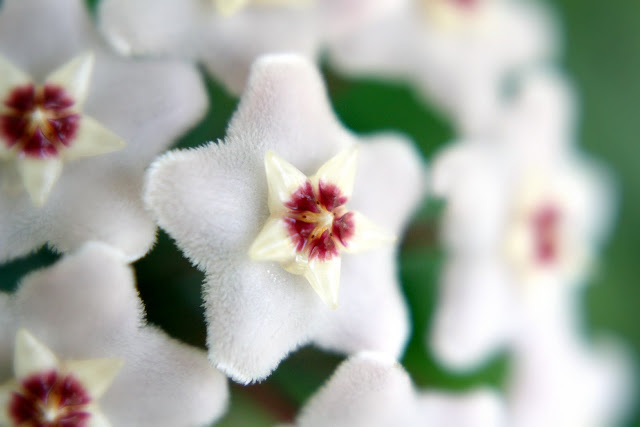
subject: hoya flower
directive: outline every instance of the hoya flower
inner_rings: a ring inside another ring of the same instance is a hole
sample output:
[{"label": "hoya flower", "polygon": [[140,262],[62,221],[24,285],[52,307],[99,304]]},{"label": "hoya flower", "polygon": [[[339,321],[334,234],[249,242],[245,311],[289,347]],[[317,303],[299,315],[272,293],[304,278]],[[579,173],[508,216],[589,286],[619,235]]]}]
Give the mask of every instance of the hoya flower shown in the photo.
[{"label": "hoya flower", "polygon": [[504,405],[497,394],[487,389],[480,389],[457,395],[433,391],[419,391],[415,389],[409,376],[399,364],[387,356],[377,353],[364,352],[354,356],[343,362],[322,389],[318,391],[302,409],[295,424],[301,427],[322,426],[386,426],[403,425],[410,426],[491,427],[504,426]]},{"label": "hoya flower", "polygon": [[122,361],[118,359],[100,359],[60,361],[54,353],[26,330],[19,330],[16,336],[14,366],[15,379],[0,387],[0,421],[4,425],[93,425],[106,426],[110,424],[100,410],[97,401],[110,385],[122,365]]},{"label": "hoya flower", "polygon": [[337,68],[349,74],[391,78],[409,81],[450,118],[459,131],[473,134],[484,129],[499,114],[508,78],[533,64],[547,60],[553,56],[556,44],[552,22],[548,13],[541,5],[533,1],[505,0],[401,0],[402,7],[345,38],[330,49],[330,59]]},{"label": "hoya flower", "polygon": [[572,103],[565,98],[571,94],[562,81],[545,74],[535,74],[526,80],[521,91],[493,136],[483,139],[463,141],[446,148],[435,161],[433,176],[434,191],[446,200],[442,234],[448,255],[442,279],[440,297],[430,341],[437,355],[446,363],[457,368],[470,368],[484,361],[503,345],[512,343],[522,333],[523,323],[530,317],[554,330],[554,317],[545,315],[559,300],[564,302],[567,313],[576,314],[569,305],[594,267],[595,253],[605,237],[613,204],[610,180],[603,168],[581,156],[564,140],[569,132],[564,122],[561,127],[557,117],[572,117]]},{"label": "hoya flower", "polygon": [[396,0],[102,0],[99,6],[98,16],[103,32],[114,48],[126,55],[163,55],[185,57],[201,61],[212,75],[222,82],[232,93],[239,94],[244,87],[251,63],[261,54],[293,52],[313,58],[318,55],[323,44],[340,37],[398,5]]},{"label": "hoya flower", "polygon": [[[255,63],[246,90],[229,125],[225,139],[194,150],[171,152],[154,162],[148,176],[145,199],[161,227],[170,234],[189,259],[207,274],[204,290],[210,361],[238,382],[249,382],[266,377],[292,349],[311,342],[325,349],[348,353],[366,349],[381,350],[398,357],[405,344],[408,332],[407,314],[396,276],[396,246],[389,237],[399,236],[422,193],[422,165],[412,146],[402,138],[386,134],[360,140],[340,126],[330,107],[320,75],[308,61],[292,54],[263,57]],[[351,253],[369,246],[369,251]]]},{"label": "hoya flower", "polygon": [[66,252],[75,249],[88,240],[100,240],[122,249],[130,261],[145,254],[154,240],[155,226],[143,207],[140,195],[144,170],[153,158],[198,120],[206,108],[206,98],[200,77],[192,66],[170,61],[145,62],[125,60],[110,53],[93,27],[84,0],[5,0],[0,7],[0,261],[26,254],[47,243],[55,250]]},{"label": "hoya flower", "polygon": [[122,252],[103,244],[89,243],[52,266],[31,274],[24,278],[17,292],[11,295],[0,294],[0,322],[3,326],[0,335],[0,386],[0,425],[38,425],[55,420],[61,425],[98,425],[127,426],[134,425],[179,426],[205,425],[220,417],[226,406],[227,393],[226,378],[208,364],[205,352],[177,342],[157,328],[146,324],[141,302],[137,294],[132,271],[127,265]]}]

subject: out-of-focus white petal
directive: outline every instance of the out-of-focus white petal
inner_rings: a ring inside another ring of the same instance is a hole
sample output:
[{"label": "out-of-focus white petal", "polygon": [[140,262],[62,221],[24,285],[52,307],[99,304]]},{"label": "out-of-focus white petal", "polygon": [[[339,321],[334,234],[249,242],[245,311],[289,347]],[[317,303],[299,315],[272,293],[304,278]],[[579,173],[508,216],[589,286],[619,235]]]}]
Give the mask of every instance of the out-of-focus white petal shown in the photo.
[{"label": "out-of-focus white petal", "polygon": [[459,395],[430,392],[424,393],[420,398],[420,406],[425,418],[434,426],[463,427],[504,427],[508,426],[504,402],[495,391],[488,389],[476,389]]},{"label": "out-of-focus white petal", "polygon": [[35,206],[40,207],[44,205],[54,185],[58,180],[62,171],[63,163],[61,159],[53,157],[45,159],[24,157],[17,160],[17,166],[25,187],[25,188]]},{"label": "out-of-focus white petal", "polygon": [[27,329],[48,344],[62,360],[74,359],[119,358],[124,362],[121,370],[100,400],[100,407],[107,418],[113,425],[152,425],[165,426],[206,424],[219,417],[226,406],[227,395],[226,378],[209,365],[204,352],[177,342],[156,328],[144,324],[141,303],[137,295],[132,270],[127,266],[123,252],[102,244],[92,243],[52,266],[25,277],[15,296],[11,309],[18,325]]},{"label": "out-of-focus white petal", "polygon": [[272,214],[286,209],[284,204],[291,199],[294,192],[308,181],[308,178],[300,171],[277,154],[270,150],[265,156],[265,168],[269,191],[269,209]]},{"label": "out-of-focus white petal", "polygon": [[393,358],[380,353],[369,353],[365,352],[352,357],[340,365],[322,389],[312,396],[302,409],[296,421],[296,425],[308,427],[325,425],[340,426],[355,426],[378,425],[382,426],[401,425],[416,425],[419,419],[416,396],[409,376]]},{"label": "out-of-focus white petal", "polygon": [[62,86],[65,90],[75,102],[74,108],[81,108],[88,94],[91,76],[95,61],[95,57],[93,53],[85,53],[78,56],[55,71],[46,78],[46,83],[54,84]]},{"label": "out-of-focus white petal", "polygon": [[590,349],[573,330],[571,337],[557,337],[554,330],[549,334],[542,333],[533,340],[524,341],[516,348],[514,368],[510,381],[508,392],[512,416],[512,425],[519,427],[531,427],[543,425],[553,427],[572,425],[589,426],[623,425],[626,417],[632,408],[634,371],[632,362],[622,346],[610,339],[597,341]]},{"label": "out-of-focus white petal", "polygon": [[414,388],[409,377],[402,367],[392,358],[382,353],[364,352],[350,358],[341,364],[323,388],[316,393],[302,409],[296,421],[296,425],[307,427],[328,425],[337,426],[379,426],[412,425],[464,427],[499,427],[504,425],[504,408],[500,399],[495,393],[488,390],[478,390],[456,396],[434,392],[418,393]]},{"label": "out-of-focus white petal", "polygon": [[143,207],[140,196],[144,171],[153,158],[170,144],[199,119],[206,109],[207,101],[201,78],[193,66],[176,61],[131,61],[117,57],[107,52],[90,19],[85,3],[79,0],[6,0],[0,10],[0,53],[33,77],[34,81],[41,82],[64,61],[88,51],[95,52],[95,63],[88,94],[84,107],[88,115],[127,142],[127,146],[119,152],[74,162],[66,166],[45,205],[37,209],[32,206],[26,194],[6,191],[0,192],[0,242],[12,242],[0,244],[0,259],[8,259],[26,254],[46,243],[61,252],[71,251],[89,240],[99,240],[123,249],[129,260],[135,260],[146,253],[154,240],[155,226]]},{"label": "out-of-focus white petal", "polygon": [[59,363],[54,353],[25,329],[21,329],[17,331],[14,355],[14,367],[15,377],[20,379],[25,378],[32,374],[59,368]]},{"label": "out-of-focus white petal", "polygon": [[98,399],[102,396],[112,383],[114,379],[121,369],[124,363],[122,359],[91,359],[87,360],[73,360],[64,362],[64,368],[83,384],[85,388],[93,399]]},{"label": "out-of-focus white petal", "polygon": [[513,322],[514,301],[518,290],[512,288],[513,283],[504,266],[500,261],[488,259],[460,259],[452,258],[445,269],[443,279],[440,284],[440,291],[433,326],[427,339],[427,346],[432,349],[442,363],[456,369],[467,370],[472,369],[484,362],[505,344],[515,326]]}]

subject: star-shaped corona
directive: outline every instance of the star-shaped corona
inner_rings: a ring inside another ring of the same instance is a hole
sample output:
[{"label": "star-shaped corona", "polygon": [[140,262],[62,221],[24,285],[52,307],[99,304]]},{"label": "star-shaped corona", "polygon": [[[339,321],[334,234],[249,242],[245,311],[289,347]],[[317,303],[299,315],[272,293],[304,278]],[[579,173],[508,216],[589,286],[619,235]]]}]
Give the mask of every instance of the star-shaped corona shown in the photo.
[{"label": "star-shaped corona", "polygon": [[293,7],[308,4],[313,0],[212,0],[218,13],[224,16],[230,16],[239,12],[250,5],[265,7],[273,7],[278,6]]},{"label": "star-shaped corona", "polygon": [[14,369],[15,379],[11,380],[0,387],[0,425],[17,426],[40,426],[44,427],[65,426],[81,427],[96,426],[106,427],[111,425],[99,408],[97,401],[109,387],[122,366],[123,362],[118,359],[100,359],[60,361],[53,352],[26,330],[22,329],[17,332],[14,360]]},{"label": "star-shaped corona", "polygon": [[123,140],[83,113],[82,107],[89,90],[91,74],[94,62],[93,54],[85,53],[71,60],[49,75],[40,85],[0,55],[0,161],[13,162],[25,188],[36,206],[43,206],[62,171],[63,162],[110,152],[124,147]]},{"label": "star-shaped corona", "polygon": [[358,149],[355,145],[338,154],[322,166],[313,177],[308,177],[275,153],[269,151],[264,158],[269,191],[268,200],[270,216],[248,252],[254,260],[277,261],[290,273],[303,275],[326,304],[333,308],[337,308],[340,279],[341,252],[354,253],[374,248],[395,241],[395,236],[380,228],[360,213],[348,210],[346,205],[353,191]]}]

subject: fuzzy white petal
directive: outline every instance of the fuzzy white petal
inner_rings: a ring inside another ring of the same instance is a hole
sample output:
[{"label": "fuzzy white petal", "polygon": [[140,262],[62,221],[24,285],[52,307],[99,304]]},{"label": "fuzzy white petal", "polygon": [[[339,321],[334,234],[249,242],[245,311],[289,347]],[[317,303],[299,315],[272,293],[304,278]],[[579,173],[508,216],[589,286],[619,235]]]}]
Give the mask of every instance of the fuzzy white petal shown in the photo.
[{"label": "fuzzy white petal", "polygon": [[426,393],[420,397],[420,405],[424,417],[429,420],[430,424],[436,426],[461,427],[504,427],[508,425],[506,421],[507,417],[504,403],[496,392],[488,389],[477,389],[463,394],[449,395],[433,392]]},{"label": "fuzzy white petal", "polygon": [[[2,260],[23,255],[47,243],[61,252],[73,250],[89,240],[100,240],[123,249],[131,261],[145,254],[154,240],[154,226],[140,199],[143,172],[152,159],[198,120],[206,109],[207,102],[201,79],[194,67],[177,61],[129,61],[115,56],[106,50],[91,21],[85,3],[79,0],[6,0],[0,10],[0,53],[34,78],[39,83],[63,63],[89,50],[95,52],[95,65],[84,109],[92,118],[127,142],[126,148],[117,153],[84,159],[67,165],[46,204],[40,209],[33,208],[25,193],[0,192],[0,256]],[[24,28],[35,29],[25,33]]]},{"label": "fuzzy white petal", "polygon": [[[186,255],[208,275],[204,293],[208,330],[208,344],[211,362],[239,382],[250,382],[266,377],[290,351],[315,339],[324,346],[349,351],[387,346],[399,354],[407,337],[406,310],[398,291],[391,251],[387,252],[378,291],[352,310],[346,305],[342,316],[341,306],[333,312],[326,306],[302,276],[289,273],[278,263],[250,261],[248,250],[269,217],[268,190],[264,177],[264,155],[272,149],[306,175],[311,175],[340,151],[353,145],[356,139],[340,127],[329,105],[321,79],[316,69],[304,59],[291,55],[276,55],[262,58],[254,65],[247,89],[231,122],[225,140],[195,150],[171,152],[158,160],[148,174],[145,201],[163,228],[169,232]],[[356,175],[356,189],[351,207],[358,208],[394,231],[403,227],[421,192],[421,164],[406,143],[388,135],[384,138],[371,138],[371,143],[361,148],[362,154]],[[385,319],[384,332],[376,336],[367,323],[370,313],[376,313],[377,304],[389,296],[391,302],[378,319]],[[377,272],[364,263],[357,263],[350,269],[348,255],[342,260],[343,272],[349,271],[349,281],[364,282],[360,269]],[[389,153],[389,176],[385,178],[376,164]],[[394,191],[393,183],[399,183],[405,191]],[[379,203],[378,196],[398,203]],[[363,196],[358,196],[358,183],[361,178]],[[353,285],[356,294],[365,286]]]},{"label": "fuzzy white petal", "polygon": [[14,362],[14,370],[16,378],[23,379],[34,373],[39,373],[44,371],[57,369],[59,366],[58,360],[53,352],[46,346],[25,329],[19,329],[16,335]]},{"label": "fuzzy white petal", "polygon": [[16,314],[17,323],[50,344],[61,360],[77,360],[101,358],[120,358],[124,363],[122,369],[100,400],[100,407],[107,418],[113,425],[152,425],[165,426],[205,424],[220,416],[226,406],[227,392],[225,377],[210,366],[203,351],[189,347],[170,338],[158,329],[144,324],[141,304],[135,289],[133,274],[122,252],[102,244],[93,243],[86,246],[52,266],[27,276],[16,294],[12,309]]},{"label": "fuzzy white petal", "polygon": [[389,246],[366,253],[343,256],[338,308],[325,314],[322,324],[322,328],[318,329],[314,342],[322,348],[348,354],[353,354],[360,351],[380,351],[398,358],[403,352],[409,337],[410,324],[405,301],[401,292],[396,263],[396,251]]}]

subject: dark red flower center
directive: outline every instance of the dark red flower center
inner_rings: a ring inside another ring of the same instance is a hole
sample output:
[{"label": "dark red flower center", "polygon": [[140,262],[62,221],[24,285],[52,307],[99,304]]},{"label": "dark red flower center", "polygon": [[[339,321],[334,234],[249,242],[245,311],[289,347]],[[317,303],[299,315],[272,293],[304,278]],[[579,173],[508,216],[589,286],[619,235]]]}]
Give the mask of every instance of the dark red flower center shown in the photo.
[{"label": "dark red flower center", "polygon": [[338,187],[332,184],[320,181],[317,188],[313,188],[312,183],[308,181],[296,190],[289,201],[285,205],[289,210],[284,219],[293,242],[298,252],[307,254],[310,259],[328,260],[339,254],[340,245],[346,247],[354,234],[355,228],[353,213],[348,211],[344,206],[347,200]]},{"label": "dark red flower center", "polygon": [[7,147],[16,149],[20,153],[29,157],[42,158],[56,156],[62,148],[70,146],[76,136],[82,116],[72,109],[75,102],[63,87],[49,84],[39,87],[29,84],[22,86],[15,87],[4,100],[0,108],[0,137]]},{"label": "dark red flower center", "polygon": [[559,255],[558,241],[561,216],[560,211],[554,205],[546,204],[541,206],[538,210],[533,213],[531,220],[531,225],[533,229],[534,254],[537,262],[544,265],[548,265],[555,262]]},{"label": "dark red flower center", "polygon": [[82,427],[87,426],[91,416],[90,412],[86,411],[86,406],[92,401],[88,393],[79,381],[70,375],[64,375],[54,370],[33,374],[22,381],[19,390],[12,393],[9,403],[9,417],[16,425],[34,427]]}]

